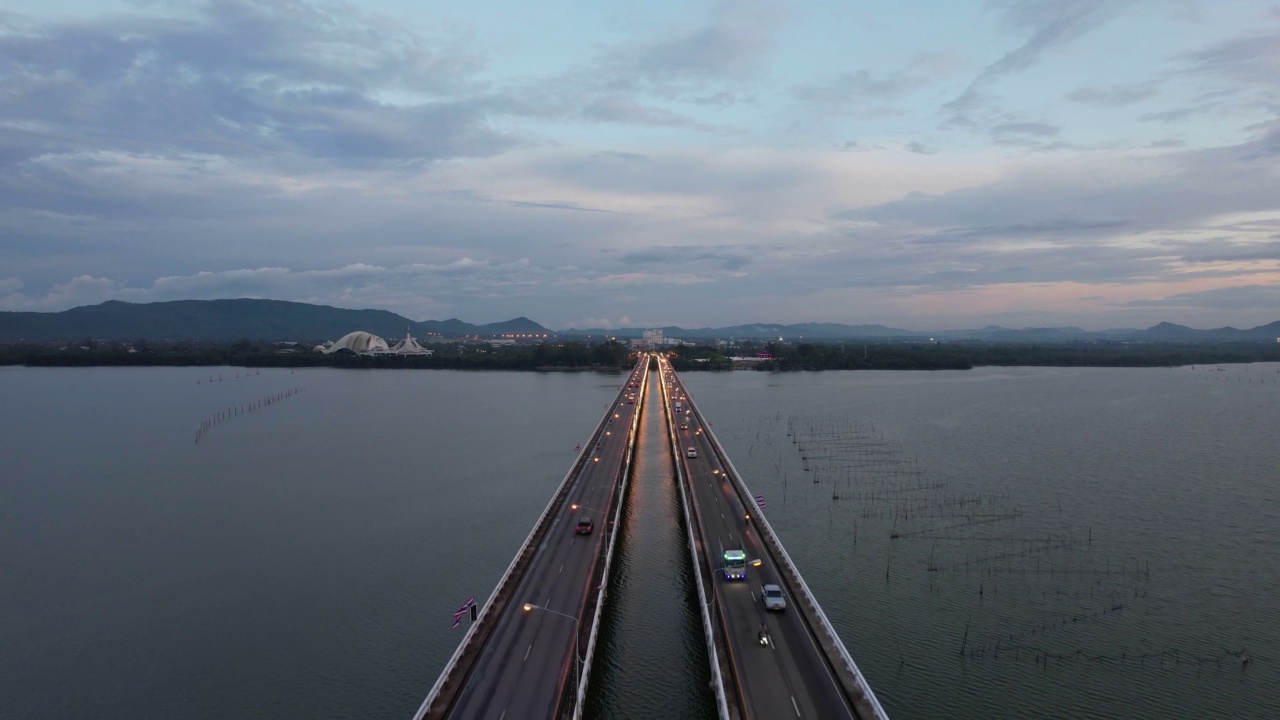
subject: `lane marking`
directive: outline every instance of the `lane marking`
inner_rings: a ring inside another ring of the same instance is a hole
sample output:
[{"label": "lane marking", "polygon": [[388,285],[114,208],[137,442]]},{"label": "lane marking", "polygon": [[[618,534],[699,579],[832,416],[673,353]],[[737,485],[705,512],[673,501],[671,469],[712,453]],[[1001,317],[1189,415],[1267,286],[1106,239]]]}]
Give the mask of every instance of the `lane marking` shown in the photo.
[{"label": "lane marking", "polygon": [[527,660],[532,648],[532,644],[531,643],[527,649],[522,662]]},{"label": "lane marking", "polygon": [[559,569],[558,573],[557,573],[558,575],[562,573],[564,565],[565,564],[562,564]]},{"label": "lane marking", "polygon": [[499,719],[500,720],[504,720],[507,711],[508,710],[504,709]]},{"label": "lane marking", "polygon": [[791,696],[791,700],[797,717],[801,717],[801,714],[797,704],[796,703],[794,696]]}]

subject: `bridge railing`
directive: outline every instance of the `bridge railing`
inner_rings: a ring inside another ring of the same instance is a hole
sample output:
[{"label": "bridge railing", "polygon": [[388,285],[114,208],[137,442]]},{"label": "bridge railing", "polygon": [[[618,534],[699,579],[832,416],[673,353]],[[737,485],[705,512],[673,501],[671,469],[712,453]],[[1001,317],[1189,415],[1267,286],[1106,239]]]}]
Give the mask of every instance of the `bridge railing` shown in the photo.
[{"label": "bridge railing", "polygon": [[753,509],[751,522],[764,531],[759,533],[781,564],[791,584],[801,591],[805,604],[806,616],[816,620],[824,637],[819,637],[822,646],[855,705],[860,717],[889,720],[886,713],[820,605],[792,560],[725,450],[685,388],[685,396],[720,460],[733,480],[733,484],[741,502]]},{"label": "bridge railing", "polygon": [[[688,543],[699,603],[717,707],[721,720],[732,720],[738,713],[731,714],[725,688],[725,674],[722,670],[718,649],[720,641],[716,631],[716,624],[711,615],[713,604],[709,599],[704,578],[704,564],[701,557],[698,525],[691,515],[691,493],[686,492],[686,479],[680,459],[681,455],[676,439],[677,435],[670,409],[671,403],[666,382],[661,382],[664,412],[672,455],[675,460],[676,478],[686,525]],[[671,372],[669,364],[666,364],[667,372]],[[660,380],[666,379],[660,375]]]},{"label": "bridge railing", "polygon": [[[609,405],[610,411],[602,418],[557,488],[552,497],[480,611],[476,621],[472,623],[414,716],[414,720],[441,717],[446,713],[470,666],[492,630],[497,618],[510,600],[515,585],[523,574],[536,547],[549,527],[551,519],[563,502],[571,481],[591,454],[613,415],[613,408],[618,405],[628,388],[625,383]],[[462,677],[453,677],[461,669]]]},{"label": "bridge railing", "polygon": [[[583,670],[576,689],[573,719],[577,720],[581,718],[597,641],[608,591],[611,568],[633,460],[636,440],[648,381],[647,366],[637,394],[640,401],[633,415],[617,491],[612,495],[615,508],[612,521],[609,526],[609,536],[601,578],[596,600],[586,653],[582,661]],[[646,355],[642,361],[647,365],[648,361]]]}]

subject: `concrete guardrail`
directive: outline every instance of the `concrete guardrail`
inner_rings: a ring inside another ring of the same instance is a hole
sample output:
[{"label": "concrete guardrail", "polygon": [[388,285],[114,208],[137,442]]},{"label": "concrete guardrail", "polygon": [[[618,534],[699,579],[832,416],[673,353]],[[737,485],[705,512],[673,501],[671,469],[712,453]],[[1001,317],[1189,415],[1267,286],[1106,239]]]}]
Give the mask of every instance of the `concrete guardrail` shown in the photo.
[{"label": "concrete guardrail", "polygon": [[[429,717],[443,716],[461,682],[450,682],[464,656],[471,655],[469,660],[473,660],[491,630],[496,618],[509,602],[511,592],[527,566],[534,548],[539,545],[549,526],[551,517],[563,502],[571,481],[590,455],[613,414],[612,408],[618,404],[628,388],[625,383],[609,406],[609,410],[599,423],[564,477],[552,497],[480,611],[476,621],[471,625],[414,716],[414,720],[424,720]],[[440,707],[433,707],[440,701]]]},{"label": "concrete guardrail", "polygon": [[761,536],[785,570],[793,596],[798,587],[805,602],[801,608],[811,627],[816,623],[822,630],[825,637],[819,637],[820,643],[854,703],[859,715],[870,720],[889,720],[886,713],[805,581],[784,547],[723,447],[685,388],[685,397],[707,435],[720,460],[730,474],[740,502],[753,509],[751,522],[764,530]]}]

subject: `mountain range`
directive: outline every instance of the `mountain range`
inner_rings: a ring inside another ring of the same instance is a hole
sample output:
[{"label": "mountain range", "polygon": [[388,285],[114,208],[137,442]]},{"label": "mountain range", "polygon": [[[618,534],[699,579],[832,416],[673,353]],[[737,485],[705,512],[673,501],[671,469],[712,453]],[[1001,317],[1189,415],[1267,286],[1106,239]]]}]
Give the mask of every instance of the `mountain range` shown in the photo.
[{"label": "mountain range", "polygon": [[475,325],[456,319],[416,322],[392,312],[380,310],[355,310],[294,302],[252,299],[228,299],[224,300],[190,300],[137,304],[114,301],[52,313],[28,312],[0,312],[0,342],[74,340],[89,338],[97,340],[178,339],[204,341],[231,341],[246,338],[254,340],[334,340],[352,331],[364,330],[394,341],[408,332],[417,337],[436,335],[451,338],[477,335],[484,338],[507,334],[551,333],[544,326],[522,317],[498,323]]},{"label": "mountain range", "polygon": [[[1197,329],[1166,322],[1144,329],[1131,328],[1089,331],[1076,327],[1046,327],[1014,329],[994,325],[976,329],[921,331],[889,327],[882,325],[850,325],[835,323],[757,324],[687,329],[674,326],[663,327],[664,337],[682,339],[722,338],[798,341],[829,341],[862,339],[887,340],[903,340],[976,341],[996,343],[1065,343],[1086,340],[1106,340],[1140,342],[1268,342],[1280,339],[1280,320],[1269,324],[1247,329],[1228,327],[1213,329]],[[607,335],[620,338],[639,338],[647,328],[610,328],[559,330],[559,336],[596,336]]]},{"label": "mountain range", "polygon": [[[597,328],[554,331],[523,316],[503,322],[475,325],[458,319],[413,321],[390,311],[348,309],[286,301],[251,299],[191,300],[138,304],[114,301],[57,312],[0,312],[0,342],[35,341],[175,339],[206,341],[228,341],[240,339],[316,341],[336,338],[359,329],[393,340],[407,332],[419,338],[431,335],[449,338],[473,336],[485,339],[511,334],[547,335],[562,338],[639,338],[647,328]],[[1233,328],[1199,329],[1163,322],[1149,328],[1088,331],[1073,326],[1014,329],[996,326],[965,330],[917,331],[877,325],[849,325],[837,323],[755,324],[700,328],[662,327],[665,337],[686,340],[714,338],[801,341],[828,341],[862,339],[974,341],[998,343],[1061,343],[1088,340],[1151,342],[1273,342],[1280,338],[1280,321],[1248,329]]]}]

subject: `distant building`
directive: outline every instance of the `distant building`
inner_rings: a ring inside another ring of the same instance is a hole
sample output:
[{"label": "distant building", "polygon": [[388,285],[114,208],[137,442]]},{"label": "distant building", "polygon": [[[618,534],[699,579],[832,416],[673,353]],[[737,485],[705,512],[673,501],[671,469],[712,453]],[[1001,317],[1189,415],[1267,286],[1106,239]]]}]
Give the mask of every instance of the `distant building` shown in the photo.
[{"label": "distant building", "polygon": [[645,349],[647,345],[647,341],[644,339],[637,339],[633,338],[628,340],[628,347],[631,349]]},{"label": "distant building", "polygon": [[407,331],[405,338],[399,341],[393,346],[389,346],[383,338],[364,331],[357,331],[348,334],[336,341],[316,346],[314,351],[329,354],[341,351],[346,351],[359,355],[415,355],[428,356],[432,355],[434,351],[421,346]]},{"label": "distant building", "polygon": [[387,343],[380,337],[364,331],[356,331],[343,336],[338,340],[325,346],[318,346],[319,351],[329,355],[343,350],[359,355],[369,355],[390,350]]},{"label": "distant building", "polygon": [[642,343],[650,349],[657,349],[665,344],[663,329],[655,329],[653,330],[644,330]]},{"label": "distant building", "polygon": [[409,331],[406,331],[406,336],[387,351],[391,354],[403,355],[407,354],[429,356],[433,354],[432,350],[421,346],[416,340],[411,337]]},{"label": "distant building", "polygon": [[511,344],[539,344],[546,341],[549,335],[545,333],[540,334],[536,333],[506,333],[496,337],[503,340],[511,340]]}]

